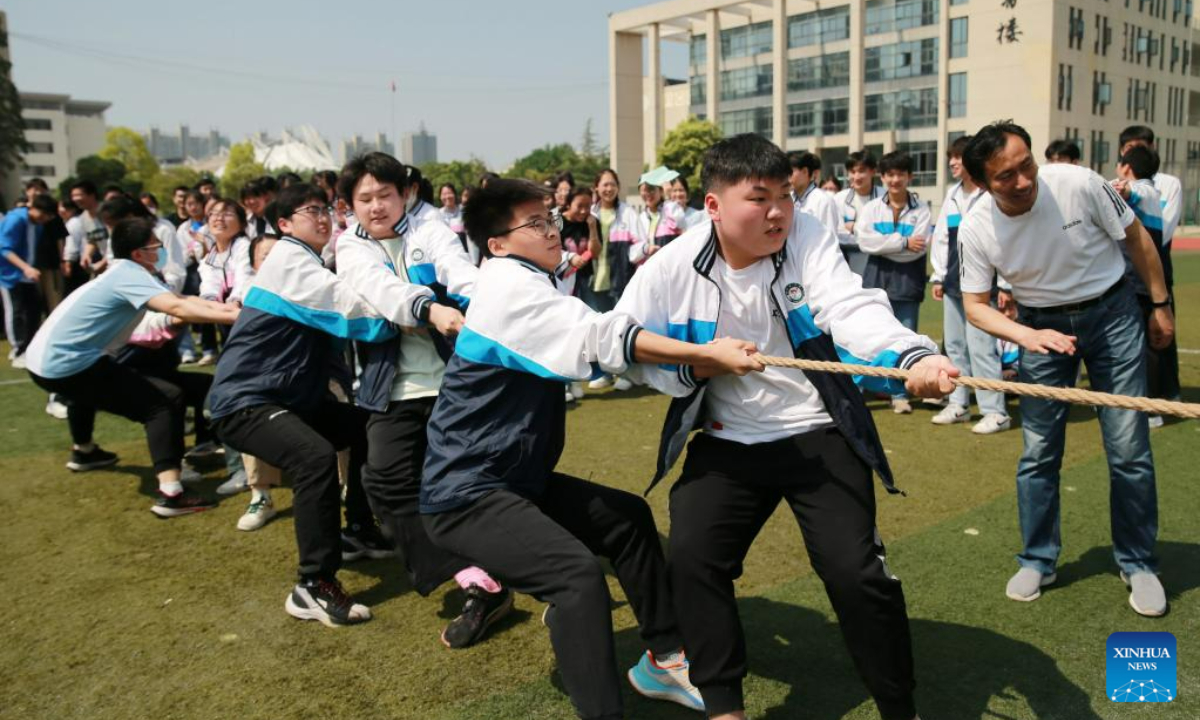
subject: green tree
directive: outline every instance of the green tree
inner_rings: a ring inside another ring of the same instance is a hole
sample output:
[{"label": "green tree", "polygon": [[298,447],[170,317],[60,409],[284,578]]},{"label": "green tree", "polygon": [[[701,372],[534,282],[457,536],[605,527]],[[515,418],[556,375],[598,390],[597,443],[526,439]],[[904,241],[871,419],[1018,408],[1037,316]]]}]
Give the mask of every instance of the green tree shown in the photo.
[{"label": "green tree", "polygon": [[0,58],[0,173],[6,174],[18,167],[24,154],[30,149],[25,138],[19,96],[17,89],[10,79],[11,63]]},{"label": "green tree", "polygon": [[265,174],[264,166],[255,160],[254,149],[251,142],[247,141],[231,146],[220,182],[220,190],[223,197],[238,198],[242,187],[248,182]]},{"label": "green tree", "polygon": [[200,180],[202,174],[191,168],[183,166],[175,166],[163,170],[144,186],[144,190],[153,194],[159,202],[160,211],[165,214],[173,213],[173,196],[174,188],[180,186],[194,187]]},{"label": "green tree", "polygon": [[61,198],[69,198],[71,186],[78,181],[87,180],[95,184],[98,190],[102,191],[105,186],[116,184],[128,192],[135,193],[140,191],[141,187],[140,183],[130,181],[124,164],[118,160],[103,158],[97,155],[91,155],[80,159],[77,163],[75,175],[68,177],[59,184],[59,193]]},{"label": "green tree", "polygon": [[517,160],[505,174],[509,177],[529,179],[538,182],[551,179],[560,171],[570,171],[578,184],[591,184],[598,173],[608,166],[608,157],[599,151],[595,154],[583,154],[566,142],[554,145],[548,144]]},{"label": "green tree", "polygon": [[593,127],[593,120],[590,116],[585,124],[579,147],[579,154],[585,157],[596,157],[602,155],[601,149],[598,147]]},{"label": "green tree", "polygon": [[469,161],[457,161],[427,163],[419,167],[422,174],[433,185],[435,202],[438,198],[438,193],[440,186],[446,183],[452,183],[460,192],[464,187],[476,185],[483,174],[489,170],[484,161],[473,156]]},{"label": "green tree", "polygon": [[657,162],[679,172],[687,181],[689,188],[696,192],[700,186],[700,174],[704,153],[714,144],[722,138],[722,133],[719,127],[710,121],[702,120],[692,116],[677,126],[667,134],[657,152]]},{"label": "green tree", "polygon": [[149,151],[142,136],[136,132],[126,127],[115,127],[108,130],[105,137],[105,145],[99,153],[99,157],[120,161],[126,169],[130,180],[140,183],[147,183],[159,173],[159,166]]}]

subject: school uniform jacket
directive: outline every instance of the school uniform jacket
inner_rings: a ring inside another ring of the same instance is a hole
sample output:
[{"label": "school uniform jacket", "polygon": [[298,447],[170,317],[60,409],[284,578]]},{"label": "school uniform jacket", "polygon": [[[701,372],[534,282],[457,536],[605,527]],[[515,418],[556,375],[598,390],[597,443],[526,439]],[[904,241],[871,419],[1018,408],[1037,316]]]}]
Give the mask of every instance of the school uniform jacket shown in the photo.
[{"label": "school uniform jacket", "polygon": [[834,197],[818,188],[815,183],[811,183],[803,191],[794,193],[796,206],[803,212],[807,212],[818,219],[832,231],[836,233],[842,224],[841,215],[838,208],[838,204]]},{"label": "school uniform jacket", "polygon": [[[1163,267],[1164,281],[1168,280],[1171,270],[1170,249],[1164,236],[1163,199],[1150,179],[1139,179],[1131,183],[1128,204],[1151,237]],[[1119,244],[1125,259],[1126,276],[1136,294],[1149,297],[1150,292],[1134,268],[1125,242]],[[1168,282],[1168,288],[1173,283]]]},{"label": "school uniform jacket", "polygon": [[281,237],[254,277],[220,359],[209,399],[213,419],[224,417],[242,409],[265,404],[274,404],[303,413],[315,410],[326,394],[331,371],[344,380],[348,377],[337,338],[380,343],[397,335],[393,321],[408,317],[397,311],[396,316],[384,317],[323,265],[319,254],[294,237]]},{"label": "school uniform jacket", "polygon": [[[637,211],[626,203],[618,202],[615,211],[615,218],[609,229],[607,257],[609,268],[610,290],[618,296],[623,290],[636,269],[631,260],[633,246],[639,241]],[[599,221],[601,211],[599,205],[594,205],[592,211]]]},{"label": "school uniform jacket", "polygon": [[200,285],[200,298],[219,302],[242,301],[252,275],[249,239],[243,235],[235,238],[225,252],[220,252],[215,242],[199,265]]},{"label": "school uniform jacket", "polygon": [[[854,205],[854,200],[856,192],[853,187],[848,187],[839,192],[835,197],[838,209],[841,215],[841,222],[837,230],[837,238],[840,245],[850,250],[858,250],[858,240],[855,233],[847,231],[844,226],[847,222],[854,222],[857,230],[857,211]],[[869,199],[873,200],[886,195],[886,191],[879,185],[872,185]]]},{"label": "school uniform jacket", "polygon": [[531,499],[540,496],[563,451],[565,435],[564,382],[586,379],[602,373],[623,374],[633,361],[633,347],[640,328],[624,312],[596,313],[577,298],[561,295],[551,274],[520,258],[510,256],[489,259],[480,270],[474,297],[448,366],[428,427],[428,443],[419,500],[421,513],[437,513],[463,506],[492,491],[503,489]]},{"label": "school uniform jacket", "polygon": [[654,223],[650,211],[644,208],[637,213],[637,227],[634,241],[630,249],[630,262],[639,267],[648,258],[647,247],[652,244],[659,247],[665,246],[683,233],[680,226],[683,221],[683,210],[675,203],[664,202],[660,205],[658,223],[651,238],[651,228]]},{"label": "school uniform jacket", "polygon": [[917,252],[905,249],[907,241],[913,237],[922,237],[928,240],[930,232],[930,207],[910,192],[907,204],[896,220],[886,195],[871,201],[863,207],[855,224],[855,231],[861,251],[870,255],[863,273],[863,286],[883,289],[891,301],[919,302],[924,299],[926,279],[925,250]]},{"label": "school uniform jacket", "polygon": [[[407,213],[392,230],[402,239],[401,252],[405,281],[383,244],[369,235],[363,226],[355,223],[338,238],[337,263],[338,273],[363,299],[381,315],[392,318],[402,327],[426,327],[435,339],[435,345],[444,359],[450,355],[450,344],[421,319],[427,317],[429,305],[436,301],[466,310],[478,271],[464,251],[458,236],[440,221],[423,223],[418,227],[411,226]],[[401,340],[398,336],[384,343],[366,342],[358,344],[358,358],[361,368],[356,399],[359,405],[374,412],[385,412],[390,401],[391,389],[399,361]]]},{"label": "school uniform jacket", "polygon": [[[908,331],[896,321],[882,291],[863,289],[861,279],[846,265],[833,233],[809,214],[795,210],[791,231],[784,247],[768,258],[776,270],[769,290],[774,320],[783,324],[797,358],[907,368],[938,349],[930,339]],[[717,257],[718,243],[713,225],[693,229],[651,258],[629,284],[615,311],[627,313],[651,332],[694,343],[706,343],[714,339],[722,309],[722,295],[711,275]],[[901,387],[898,381],[811,372],[807,377],[819,394],[831,418],[858,455],[877,472],[889,492],[897,492],[875,425],[856,384],[894,395]],[[690,365],[632,365],[624,376],[674,397],[662,430],[657,471],[647,492],[665,475],[682,452],[689,433],[704,424],[704,382],[696,378]]]}]

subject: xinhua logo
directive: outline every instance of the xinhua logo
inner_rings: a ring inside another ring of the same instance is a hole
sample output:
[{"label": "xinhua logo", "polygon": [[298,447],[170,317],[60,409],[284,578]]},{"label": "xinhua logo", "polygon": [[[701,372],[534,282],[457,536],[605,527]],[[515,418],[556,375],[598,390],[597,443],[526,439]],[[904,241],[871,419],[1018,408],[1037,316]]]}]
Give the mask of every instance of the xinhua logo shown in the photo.
[{"label": "xinhua logo", "polygon": [[1177,689],[1177,647],[1175,635],[1167,632],[1116,632],[1108,637],[1106,666],[1107,694],[1111,701],[1141,703],[1174,701]]}]

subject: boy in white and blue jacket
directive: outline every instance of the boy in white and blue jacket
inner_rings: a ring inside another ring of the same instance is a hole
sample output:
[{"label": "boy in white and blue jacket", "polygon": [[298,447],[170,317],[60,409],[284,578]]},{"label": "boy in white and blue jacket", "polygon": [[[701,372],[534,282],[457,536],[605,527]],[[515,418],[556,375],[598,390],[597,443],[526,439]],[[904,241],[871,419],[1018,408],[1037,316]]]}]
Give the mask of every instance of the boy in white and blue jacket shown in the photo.
[{"label": "boy in white and blue jacket", "polygon": [[[931,217],[928,205],[908,190],[913,170],[913,159],[904,152],[897,151],[883,155],[879,165],[886,193],[864,206],[855,225],[855,231],[860,249],[869,256],[862,274],[863,287],[882,289],[887,296],[896,319],[914,333],[918,327],[920,305],[924,298],[927,277],[925,260]],[[911,413],[911,406],[902,392],[893,396],[893,410],[899,414]]]},{"label": "boy in white and blue jacket", "polygon": [[689,344],[645,332],[627,313],[596,313],[578,299],[558,293],[552,273],[563,255],[557,221],[544,207],[545,189],[524,180],[494,180],[472,197],[463,214],[468,233],[488,254],[474,287],[474,294],[429,423],[429,441],[421,487],[420,507],[428,534],[440,546],[487,569],[510,588],[549,603],[546,619],[563,682],[580,718],[623,718],[623,708],[612,633],[610,597],[598,555],[609,559],[633,609],[649,652],[627,674],[633,686],[645,695],[704,709],[688,679],[655,523],[646,502],[638,496],[556,472],[565,441],[564,382],[586,379],[597,372],[625,373],[636,362],[696,363],[699,374],[744,373],[763,367],[748,356],[754,346],[729,339],[706,345]]},{"label": "boy in white and blue jacket", "polygon": [[348,385],[349,376],[340,347],[344,339],[381,342],[396,336],[395,324],[412,325],[426,311],[430,298],[424,295],[382,316],[322,264],[320,253],[330,236],[330,216],[324,191],[306,183],[285,188],[277,199],[278,227],[283,234],[255,276],[220,359],[209,398],[212,419],[219,438],[232,447],[281,469],[293,481],[295,526],[299,551],[299,581],[285,602],[285,610],[298,619],[317,620],[330,627],[369,621],[371,611],[348,596],[335,576],[341,564],[340,497],[337,450],[365,443],[364,418],[358,408],[338,401],[328,390],[331,375]]},{"label": "boy in white and blue jacket", "polygon": [[[744,718],[742,684],[747,671],[747,655],[734,592],[745,555],[764,523],[785,499],[799,521],[814,569],[824,581],[852,657],[885,719],[910,720],[915,716],[911,646],[903,592],[884,560],[884,548],[875,527],[874,470],[889,492],[897,492],[877,431],[854,380],[845,375],[808,373],[770,367],[760,374],[703,379],[684,365],[635,365],[627,376],[675,397],[668,412],[654,485],[668,472],[695,427],[703,430],[689,443],[687,461],[670,497],[669,576],[692,680],[699,689],[710,717]],[[720,141],[706,153],[702,174],[711,226],[692,229],[651,258],[633,278],[617,308],[651,331],[701,344],[723,336],[744,337],[769,355],[898,367],[917,371],[908,388],[918,395],[947,394],[956,371],[931,342],[895,321],[883,292],[865,289],[843,258],[833,231],[794,207],[789,179],[791,169],[784,153],[763,137],[747,134]],[[887,381],[875,387],[895,392],[899,384]]]}]

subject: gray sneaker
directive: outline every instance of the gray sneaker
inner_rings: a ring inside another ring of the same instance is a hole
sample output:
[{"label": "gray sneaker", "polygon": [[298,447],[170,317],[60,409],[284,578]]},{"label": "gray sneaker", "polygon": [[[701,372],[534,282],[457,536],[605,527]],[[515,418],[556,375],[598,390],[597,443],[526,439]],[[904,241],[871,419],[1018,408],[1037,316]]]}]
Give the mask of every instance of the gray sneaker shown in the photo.
[{"label": "gray sneaker", "polygon": [[1120,575],[1122,580],[1130,589],[1129,604],[1138,614],[1149,617],[1158,617],[1164,615],[1168,607],[1164,589],[1155,573],[1143,571],[1127,575],[1122,571]]},{"label": "gray sneaker", "polygon": [[244,469],[238,470],[217,488],[216,492],[220,495],[234,495],[240,493],[249,489],[247,475]]},{"label": "gray sneaker", "polygon": [[1041,594],[1040,588],[1047,586],[1055,582],[1057,577],[1055,573],[1044,575],[1035,569],[1023,566],[1009,581],[1006,588],[1006,595],[1011,599],[1023,602],[1030,602],[1039,598]]}]

